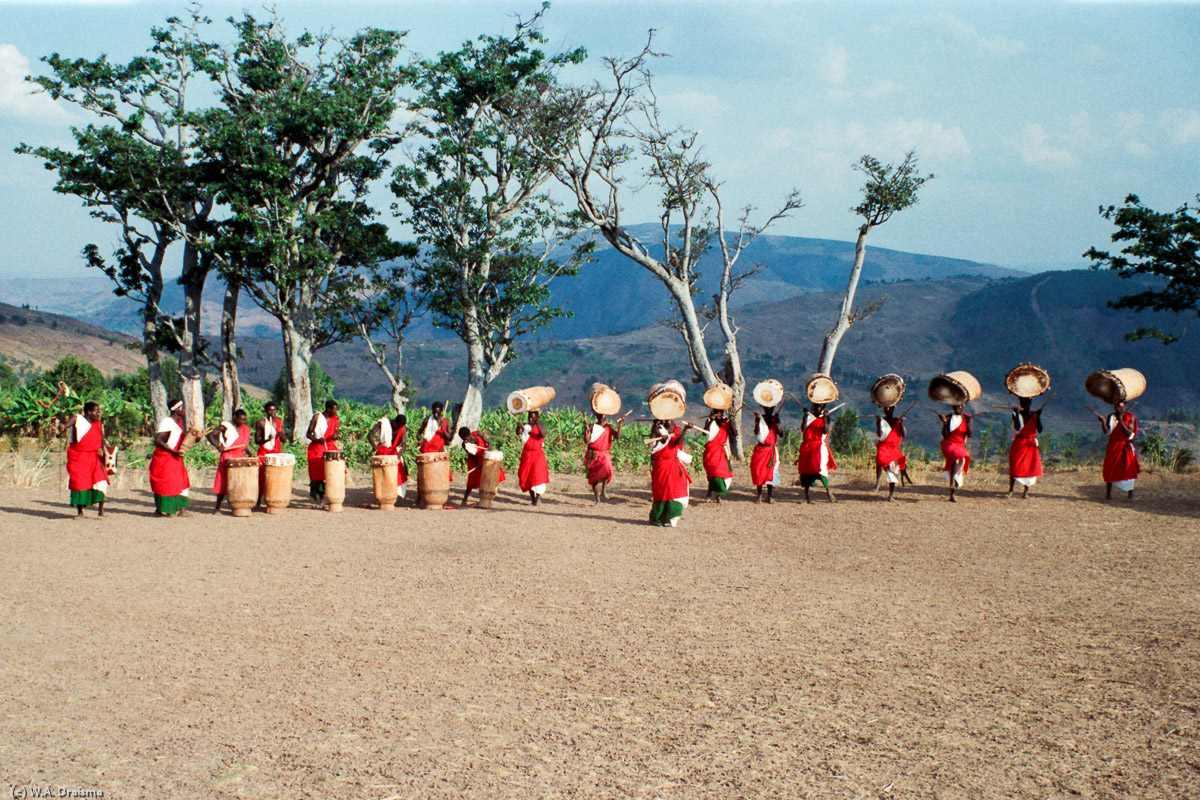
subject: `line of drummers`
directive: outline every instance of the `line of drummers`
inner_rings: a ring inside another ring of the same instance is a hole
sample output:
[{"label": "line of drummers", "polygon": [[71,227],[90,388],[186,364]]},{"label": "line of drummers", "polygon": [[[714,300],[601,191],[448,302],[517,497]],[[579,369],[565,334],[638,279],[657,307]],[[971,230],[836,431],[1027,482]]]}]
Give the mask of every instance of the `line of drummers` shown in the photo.
[{"label": "line of drummers", "polygon": [[[234,516],[248,516],[255,507],[279,514],[290,505],[295,457],[283,451],[284,427],[273,402],[251,432],[244,409],[210,432],[184,431],[183,403],[176,401],[158,428],[148,473],[158,515],[182,514],[189,503],[190,482],[182,454],[203,437],[220,455],[213,486],[216,514],[227,499]],[[729,447],[734,394],[721,383],[704,392],[707,417],[685,422],[686,392],[677,380],[654,385],[645,399],[652,416],[651,436],[643,441],[651,449],[652,524],[675,526],[690,502],[690,456],[683,445],[689,432],[704,437],[703,467],[707,481],[707,499],[719,503],[732,482]],[[806,405],[775,380],[760,381],[751,392],[755,403],[750,473],[758,502],[770,502],[780,479],[780,407],[789,397],[803,405],[802,438],[796,466],[806,503],[817,483],[833,503],[828,474],[837,469],[829,444],[830,418],[840,407],[838,385],[826,374],[814,374],[805,381]],[[416,461],[418,505],[429,510],[447,507],[452,480],[449,449],[456,440],[466,454],[467,472],[461,503],[465,506],[476,491],[476,506],[489,509],[505,476],[501,454],[482,432],[465,427],[453,432],[442,403],[435,403],[420,430]],[[1113,408],[1107,415],[1092,410],[1108,437],[1103,473],[1108,500],[1114,487],[1131,497],[1140,468],[1134,443],[1139,424],[1131,408],[1146,389],[1145,377],[1133,368],[1094,372],[1084,382],[1087,392]],[[1018,405],[991,407],[1010,411],[1014,434],[1009,457],[1009,496],[1019,484],[1024,498],[1043,472],[1037,438],[1042,429],[1042,413],[1052,394],[1035,409],[1032,400],[1049,392],[1051,378],[1042,367],[1023,363],[1006,374],[1005,383]],[[981,395],[981,384],[967,371],[938,374],[928,385],[928,398],[949,407],[946,413],[936,412],[942,427],[941,449],[952,502],[972,463],[968,446],[973,418],[991,411],[967,412],[967,406]],[[82,516],[84,507],[98,503],[101,512],[116,453],[105,444],[97,404],[89,402],[70,426],[67,459],[72,504]],[[346,462],[341,448],[337,402],[329,400],[306,429],[309,494],[317,505],[334,513],[343,510],[346,493]],[[906,434],[905,419],[917,403],[896,414],[907,388],[902,377],[890,373],[875,381],[869,392],[880,413],[865,416],[876,420],[876,491],[886,479],[890,502],[897,487],[911,482],[901,445]],[[554,388],[542,386],[512,392],[505,402],[516,423],[522,445],[516,482],[536,507],[550,480],[539,410],[555,398]],[[619,417],[622,400],[612,387],[595,383],[588,394],[595,421],[585,422],[582,431],[587,478],[597,504],[604,501],[614,472],[610,452],[632,410]],[[409,474],[403,459],[408,436],[405,416],[378,419],[368,434],[375,501],[380,509],[389,510],[406,497]],[[258,449],[254,457],[246,455],[252,440]]]}]

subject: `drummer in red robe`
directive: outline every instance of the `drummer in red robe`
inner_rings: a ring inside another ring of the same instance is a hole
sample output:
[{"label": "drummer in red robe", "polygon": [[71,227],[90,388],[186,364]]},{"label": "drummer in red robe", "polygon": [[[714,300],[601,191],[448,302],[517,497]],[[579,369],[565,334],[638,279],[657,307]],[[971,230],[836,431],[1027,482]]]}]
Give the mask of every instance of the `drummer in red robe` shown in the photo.
[{"label": "drummer in red robe", "polygon": [[403,457],[406,444],[406,416],[398,413],[394,418],[390,419],[386,417],[379,419],[368,434],[368,441],[375,449],[375,455],[379,456],[388,455],[398,455],[397,474],[397,484],[398,494],[401,499],[405,498],[408,473]]},{"label": "drummer in red robe", "polygon": [[108,488],[108,474],[103,460],[106,449],[99,403],[92,401],[84,404],[83,413],[75,417],[68,429],[68,444],[66,452],[66,466],[69,480],[70,504],[77,508],[79,517],[84,516],[84,508],[93,504],[98,504],[98,516],[104,516],[104,505]]},{"label": "drummer in red robe", "polygon": [[339,431],[340,422],[338,414],[338,405],[335,400],[330,399],[325,402],[324,412],[312,415],[306,434],[309,441],[307,448],[307,463],[310,482],[310,497],[322,508],[325,504],[325,466],[324,455],[326,451],[338,451]]},{"label": "drummer in red robe", "polygon": [[771,504],[773,488],[779,485],[779,460],[777,443],[782,431],[778,413],[778,407],[763,407],[762,413],[754,412],[755,416],[754,432],[757,442],[752,453],[750,467],[751,479],[756,488],[756,502],[762,502],[763,488],[766,487],[766,502]]},{"label": "drummer in red robe", "polygon": [[727,494],[733,475],[729,462],[729,440],[732,433],[732,426],[723,409],[712,409],[704,427],[707,438],[703,455],[703,464],[708,482],[706,500],[712,499],[715,494],[715,502],[719,504],[723,496]]},{"label": "drummer in red robe", "polygon": [[[467,456],[466,488],[462,498],[462,505],[466,507],[471,490],[480,488],[482,477],[483,467],[487,451],[491,449],[491,444],[484,434],[477,430],[473,431],[465,426],[460,428],[458,434],[461,444]],[[506,475],[501,467],[499,482],[506,480]]]},{"label": "drummer in red robe", "polygon": [[1031,398],[1021,397],[1019,401],[1019,407],[1012,412],[1012,423],[1015,434],[1010,447],[1009,462],[1010,481],[1007,496],[1011,496],[1017,483],[1023,486],[1022,499],[1027,499],[1029,489],[1043,473],[1039,447],[1036,436],[1043,431],[1041,410],[1031,410]]},{"label": "drummer in red robe", "polygon": [[282,422],[277,414],[277,404],[273,401],[268,401],[264,406],[264,417],[256,422],[254,433],[254,442],[258,449],[256,453],[259,461],[259,482],[258,497],[255,508],[260,508],[264,504],[266,484],[265,456],[282,453],[285,434]]},{"label": "drummer in red robe", "polygon": [[184,461],[184,453],[180,451],[179,446],[184,433],[183,425],[184,403],[178,400],[169,406],[170,415],[161,421],[153,441],[154,450],[149,466],[149,480],[155,502],[156,516],[185,515],[189,500],[190,479]]},{"label": "drummer in red robe", "polygon": [[829,502],[835,502],[828,480],[828,473],[837,469],[832,452],[828,445],[829,425],[825,403],[814,403],[809,410],[805,410],[802,420],[802,441],[799,449],[797,465],[801,484],[803,488],[806,503],[811,503],[810,488],[818,481],[824,486]]},{"label": "drummer in red robe", "polygon": [[972,436],[972,415],[964,413],[965,404],[954,404],[950,415],[937,414],[942,423],[942,434],[941,449],[945,459],[944,470],[949,482],[949,502],[956,502],[955,492],[962,485],[971,461],[970,453],[965,441]]},{"label": "drummer in red robe", "polygon": [[876,419],[877,450],[876,457],[876,478],[875,489],[878,490],[881,478],[885,475],[888,483],[888,501],[892,501],[896,484],[902,484],[906,479],[910,485],[912,481],[907,472],[907,460],[901,449],[901,444],[906,434],[906,430],[903,416],[894,417],[895,406],[884,408],[884,413]]},{"label": "drummer in red robe", "polygon": [[584,422],[583,434],[586,445],[584,463],[587,470],[587,480],[594,493],[594,503],[598,504],[603,499],[607,499],[606,488],[613,477],[613,466],[610,452],[614,443],[620,436],[624,421],[632,411],[628,411],[619,419],[615,428],[606,422],[606,415],[595,411],[595,422]]},{"label": "drummer in red robe", "polygon": [[533,506],[537,506],[540,498],[548,487],[549,475],[547,459],[544,451],[545,431],[540,422],[540,412],[536,410],[528,412],[527,422],[519,425],[518,432],[522,442],[522,451],[520,456],[518,477],[521,490],[528,493]]},{"label": "drummer in red robe", "polygon": [[1140,473],[1140,465],[1133,441],[1138,432],[1138,420],[1123,401],[1114,404],[1113,414],[1100,418],[1103,431],[1108,435],[1108,440],[1103,467],[1103,479],[1106,484],[1105,500],[1111,500],[1114,484],[1118,490],[1127,492],[1127,498],[1132,500],[1135,480]]},{"label": "drummer in red robe", "polygon": [[221,504],[227,493],[228,462],[232,459],[246,457],[246,450],[250,442],[250,429],[247,423],[247,414],[242,408],[234,411],[232,421],[223,422],[218,428],[208,434],[207,441],[220,454],[214,478],[213,491],[216,496],[213,514],[218,513]]},{"label": "drummer in red robe", "polygon": [[662,420],[656,420],[651,429],[651,472],[652,506],[649,519],[653,525],[675,527],[689,501],[691,478],[681,457],[688,455],[682,451],[686,432],[693,427],[690,422],[681,427]]},{"label": "drummer in red robe", "polygon": [[[444,404],[440,402],[434,402],[431,406],[431,412],[421,427],[419,449],[419,453],[445,452],[449,444],[454,438],[449,421],[444,418]],[[453,482],[453,474],[451,470],[449,480]]]}]

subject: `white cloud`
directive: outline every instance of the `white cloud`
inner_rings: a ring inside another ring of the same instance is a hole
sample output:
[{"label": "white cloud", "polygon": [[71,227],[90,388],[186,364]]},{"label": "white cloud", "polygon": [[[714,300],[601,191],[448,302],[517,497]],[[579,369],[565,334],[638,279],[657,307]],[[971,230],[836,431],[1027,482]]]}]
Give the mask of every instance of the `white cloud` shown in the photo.
[{"label": "white cloud", "polygon": [[786,127],[777,127],[768,131],[763,138],[762,144],[765,149],[776,152],[786,150],[790,148],[795,138],[795,132],[792,128]]},{"label": "white cloud", "polygon": [[1039,124],[1027,124],[1023,130],[1021,137],[1011,142],[1025,164],[1054,169],[1067,169],[1079,165],[1079,160],[1071,150],[1066,146],[1062,136],[1052,136]]},{"label": "white cloud", "polygon": [[38,87],[24,80],[30,74],[29,61],[13,44],[0,43],[0,116],[12,116],[36,122],[59,123],[70,121],[71,116]]},{"label": "white cloud", "polygon": [[848,74],[848,51],[843,47],[831,44],[826,47],[818,65],[821,76],[829,83],[835,85],[845,84]]},{"label": "white cloud", "polygon": [[684,91],[660,96],[659,100],[662,107],[670,112],[692,117],[699,116],[709,116],[719,113],[726,107],[719,97],[715,94],[696,91]]},{"label": "white cloud", "polygon": [[1144,114],[1136,109],[1131,111],[1118,113],[1115,118],[1115,136],[1129,154],[1141,157],[1153,156],[1153,149],[1144,141],[1145,121]]},{"label": "white cloud", "polygon": [[961,128],[919,118],[910,120],[899,118],[889,122],[869,127],[857,122],[839,123],[829,120],[821,120],[814,128],[812,146],[820,158],[827,161],[851,163],[864,154],[869,153],[886,161],[914,148],[920,157],[941,160],[969,156],[971,149]]},{"label": "white cloud", "polygon": [[883,140],[898,145],[898,149],[906,151],[915,148],[920,156],[941,159],[970,155],[971,151],[963,131],[957,126],[948,127],[939,122],[934,122],[919,118],[913,120],[897,119],[885,125]]},{"label": "white cloud", "polygon": [[978,48],[984,51],[1001,55],[1016,55],[1026,51],[1026,45],[1023,41],[1009,39],[1000,35],[985,35],[980,33],[974,25],[947,11],[943,11],[933,18],[936,25],[953,37],[967,44]]},{"label": "white cloud", "polygon": [[1162,122],[1166,129],[1171,144],[1176,145],[1188,144],[1194,141],[1200,140],[1200,110],[1177,108],[1162,112]]}]

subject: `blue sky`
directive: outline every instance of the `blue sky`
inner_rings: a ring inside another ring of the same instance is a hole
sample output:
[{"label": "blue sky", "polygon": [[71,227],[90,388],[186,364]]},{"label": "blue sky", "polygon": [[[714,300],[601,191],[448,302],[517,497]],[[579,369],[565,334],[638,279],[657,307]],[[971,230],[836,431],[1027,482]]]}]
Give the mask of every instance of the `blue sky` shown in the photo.
[{"label": "blue sky", "polygon": [[[895,161],[911,146],[936,179],[925,187],[920,203],[873,232],[869,244],[1028,268],[1080,265],[1085,248],[1106,243],[1112,228],[1095,211],[1133,191],[1154,207],[1174,208],[1200,193],[1200,5],[1193,3],[1006,3],[612,2],[557,0],[545,20],[554,47],[586,46],[591,62],[570,75],[581,82],[601,76],[600,56],[636,53],[650,27],[657,30],[657,48],[671,55],[656,64],[656,85],[669,122],[700,129],[707,156],[723,180],[726,206],[770,208],[793,187],[800,189],[806,207],[774,229],[775,233],[851,240],[857,227],[851,212],[861,184],[851,165],[864,153]],[[85,275],[78,252],[89,241],[111,248],[114,232],[89,219],[76,200],[52,194],[52,177],[33,159],[12,154],[17,143],[67,144],[70,125],[85,122],[78,113],[31,94],[22,80],[48,54],[126,59],[145,50],[149,28],[183,7],[182,3],[94,0],[0,0],[0,277]],[[274,4],[292,32],[306,28],[345,34],[369,25],[410,30],[407,46],[423,55],[451,48],[480,33],[507,31],[514,13],[531,14],[535,2],[378,2],[277,0]],[[648,222],[655,217],[653,196],[635,197],[628,219]],[[204,12],[219,19],[262,4],[208,2]]]}]

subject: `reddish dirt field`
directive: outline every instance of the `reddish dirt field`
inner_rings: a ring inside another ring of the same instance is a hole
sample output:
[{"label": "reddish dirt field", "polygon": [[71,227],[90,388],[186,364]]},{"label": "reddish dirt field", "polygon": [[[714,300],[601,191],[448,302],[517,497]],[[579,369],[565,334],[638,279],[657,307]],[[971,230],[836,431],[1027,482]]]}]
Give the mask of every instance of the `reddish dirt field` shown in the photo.
[{"label": "reddish dirt field", "polygon": [[944,502],[941,485],[911,488],[891,507],[872,495],[864,478],[840,477],[838,504],[799,505],[790,487],[770,506],[756,506],[742,493],[720,506],[693,505],[676,530],[650,527],[645,478],[619,478],[611,503],[594,508],[581,476],[554,476],[551,496],[535,511],[508,494],[490,511],[348,510],[340,516],[297,507],[284,516],[153,518],[145,490],[116,491],[106,518],[73,521],[54,489],[0,489],[0,793],[26,786],[104,791],[104,798],[761,798],[1198,797],[1200,785],[1200,476],[1150,476],[1139,483],[1137,500],[1105,503],[1089,470],[1048,475],[1028,502],[1000,498],[997,477],[973,476],[957,506]]}]

